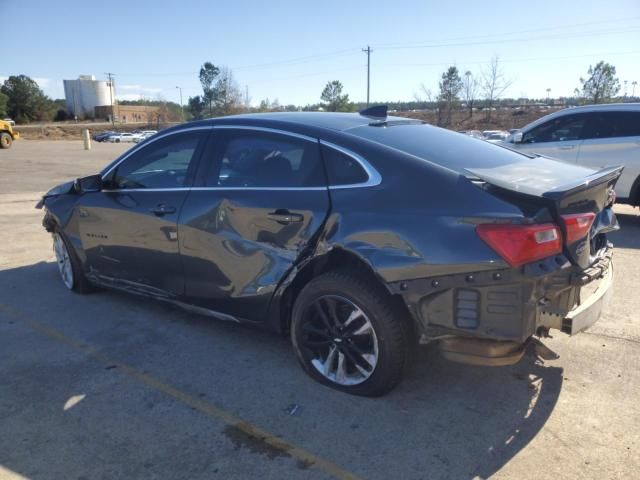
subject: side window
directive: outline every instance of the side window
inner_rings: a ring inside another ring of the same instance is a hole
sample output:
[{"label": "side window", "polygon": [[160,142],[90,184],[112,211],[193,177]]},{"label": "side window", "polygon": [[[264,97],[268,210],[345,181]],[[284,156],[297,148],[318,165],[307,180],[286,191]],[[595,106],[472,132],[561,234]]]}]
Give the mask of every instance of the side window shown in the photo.
[{"label": "side window", "polygon": [[588,139],[597,139],[640,136],[640,112],[626,112],[615,111],[611,112],[605,112],[591,113],[589,124],[585,137]]},{"label": "side window", "polygon": [[549,121],[542,124],[525,133],[522,142],[527,143],[559,142],[564,141],[578,140],[582,138],[582,132],[585,125],[587,116],[584,114],[576,114],[563,116]]},{"label": "side window", "polygon": [[116,169],[113,178],[113,186],[118,189],[163,188],[177,188],[189,186],[187,182],[198,145],[205,135],[203,132],[186,132],[174,134],[156,141],[143,147],[125,160]]},{"label": "side window", "polygon": [[220,129],[222,138],[219,168],[214,170],[207,182],[207,186],[216,187],[266,187],[277,188],[326,186],[326,181],[319,155],[319,144],[315,142],[282,134],[246,129]]},{"label": "side window", "polygon": [[611,128],[610,137],[623,137],[640,136],[640,112],[610,112],[611,120]]},{"label": "side window", "polygon": [[333,186],[357,184],[366,182],[369,178],[367,173],[359,162],[350,156],[343,153],[333,148],[323,145],[322,148],[322,155],[326,167],[329,185]]}]

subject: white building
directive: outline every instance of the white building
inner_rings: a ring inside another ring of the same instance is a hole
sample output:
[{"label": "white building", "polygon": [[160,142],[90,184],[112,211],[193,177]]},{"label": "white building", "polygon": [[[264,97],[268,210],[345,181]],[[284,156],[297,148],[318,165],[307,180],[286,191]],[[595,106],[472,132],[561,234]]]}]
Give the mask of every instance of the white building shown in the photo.
[{"label": "white building", "polygon": [[66,106],[69,111],[80,118],[93,117],[96,106],[107,106],[111,105],[111,99],[115,97],[115,92],[110,91],[111,85],[106,81],[96,80],[94,75],[80,75],[77,80],[63,80],[64,86],[66,102]]}]

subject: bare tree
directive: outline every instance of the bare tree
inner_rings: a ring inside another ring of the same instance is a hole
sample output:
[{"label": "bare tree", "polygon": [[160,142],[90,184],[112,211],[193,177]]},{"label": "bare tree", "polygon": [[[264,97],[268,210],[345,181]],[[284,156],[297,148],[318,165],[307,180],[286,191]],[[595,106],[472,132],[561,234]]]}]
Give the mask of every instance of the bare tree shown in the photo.
[{"label": "bare tree", "polygon": [[499,56],[493,56],[487,70],[482,72],[482,82],[481,86],[488,109],[487,119],[490,119],[491,115],[491,109],[496,100],[512,85],[513,81],[506,78],[499,64]]},{"label": "bare tree", "polygon": [[239,87],[233,76],[232,71],[226,67],[221,67],[219,75],[214,90],[214,104],[215,102],[217,112],[223,115],[228,115],[235,112],[242,100],[242,95]]},{"label": "bare tree", "polygon": [[478,94],[479,87],[477,79],[473,76],[472,72],[467,70],[464,75],[462,88],[462,95],[467,107],[469,111],[469,117],[472,118],[473,114],[473,106]]},{"label": "bare tree", "polygon": [[432,90],[428,88],[423,84],[421,84],[419,92],[415,92],[413,96],[414,96],[415,101],[420,102],[425,102],[429,103],[433,102],[433,94]]}]

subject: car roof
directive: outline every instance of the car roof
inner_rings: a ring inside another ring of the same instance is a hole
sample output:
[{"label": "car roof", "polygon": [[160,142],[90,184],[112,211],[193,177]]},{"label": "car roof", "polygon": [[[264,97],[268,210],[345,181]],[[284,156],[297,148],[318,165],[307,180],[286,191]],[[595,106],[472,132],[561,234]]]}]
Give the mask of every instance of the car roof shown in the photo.
[{"label": "car roof", "polygon": [[603,112],[635,111],[640,112],[640,103],[613,103],[609,104],[603,104],[589,105],[565,108],[544,116],[522,127],[521,130],[528,130],[550,120],[567,115],[570,115],[578,113]]},{"label": "car roof", "polygon": [[343,131],[383,121],[387,124],[394,123],[423,123],[419,120],[411,119],[403,117],[391,116],[387,116],[385,120],[372,117],[364,116],[357,113],[317,112],[268,112],[264,113],[245,114],[222,117],[195,122],[190,122],[190,125],[197,124],[221,123],[237,124],[241,124],[244,119],[253,122],[275,122],[283,124],[290,124],[309,127],[328,129],[336,131]]},{"label": "car roof", "polygon": [[564,112],[579,112],[602,111],[625,111],[629,110],[634,111],[640,111],[640,103],[613,103],[609,104],[600,104],[588,105],[573,107],[561,110],[555,113]]}]

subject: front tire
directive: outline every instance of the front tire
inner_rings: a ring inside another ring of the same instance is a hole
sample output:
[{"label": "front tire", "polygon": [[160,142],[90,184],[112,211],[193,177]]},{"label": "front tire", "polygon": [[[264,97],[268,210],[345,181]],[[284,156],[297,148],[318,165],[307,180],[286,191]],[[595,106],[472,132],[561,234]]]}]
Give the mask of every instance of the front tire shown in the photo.
[{"label": "front tire", "polygon": [[64,285],[69,289],[77,293],[84,294],[89,293],[95,290],[86,278],[82,270],[80,262],[75,252],[62,232],[56,230],[53,234],[53,248],[60,275]]},{"label": "front tire", "polygon": [[333,388],[352,394],[366,396],[380,396],[392,390],[402,378],[409,359],[412,341],[406,318],[402,318],[387,292],[373,280],[364,275],[346,270],[327,272],[313,280],[303,288],[296,300],[292,313],[291,338],[298,359],[305,370],[312,378]]},{"label": "front tire", "polygon": [[12,138],[10,134],[5,132],[1,132],[3,133],[0,133],[0,148],[5,149],[7,149],[11,147],[13,139]]}]

